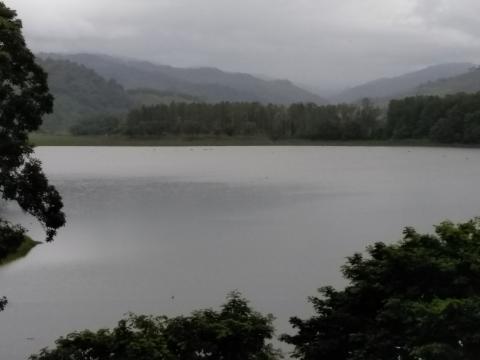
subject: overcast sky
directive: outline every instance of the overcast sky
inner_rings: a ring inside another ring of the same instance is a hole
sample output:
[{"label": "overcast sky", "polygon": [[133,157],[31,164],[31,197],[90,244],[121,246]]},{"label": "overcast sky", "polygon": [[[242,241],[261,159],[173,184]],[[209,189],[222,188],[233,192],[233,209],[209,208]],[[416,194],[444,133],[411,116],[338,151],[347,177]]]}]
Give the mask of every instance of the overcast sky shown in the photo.
[{"label": "overcast sky", "polygon": [[480,0],[40,0],[5,0],[7,5],[17,10],[24,23],[26,40],[34,51],[95,52],[132,57],[178,66],[214,66],[226,70],[261,74],[315,85],[321,88],[351,85],[379,77],[395,75],[436,63],[459,61],[480,62]]}]

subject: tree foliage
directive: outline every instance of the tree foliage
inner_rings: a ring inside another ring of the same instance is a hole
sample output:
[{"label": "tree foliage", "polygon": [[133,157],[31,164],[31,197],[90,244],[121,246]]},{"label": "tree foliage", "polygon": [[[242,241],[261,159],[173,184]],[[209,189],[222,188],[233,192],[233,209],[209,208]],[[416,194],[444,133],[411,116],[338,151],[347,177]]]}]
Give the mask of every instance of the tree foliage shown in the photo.
[{"label": "tree foliage", "polygon": [[119,118],[115,116],[111,115],[97,115],[82,119],[70,128],[70,132],[74,135],[82,136],[83,135],[111,135],[120,132],[120,125],[121,123]]},{"label": "tree foliage", "polygon": [[128,111],[133,102],[132,102],[128,93],[117,83],[113,80],[107,80],[100,76],[92,70],[86,67],[67,60],[47,59],[37,59],[37,63],[48,73],[48,85],[51,92],[55,96],[54,107],[54,112],[46,117],[42,129],[43,131],[54,132],[65,132],[78,121],[82,121],[99,115],[106,116],[112,114],[116,115]]},{"label": "tree foliage", "polygon": [[127,135],[136,137],[174,135],[220,135],[235,136],[264,135],[273,139],[286,138],[295,138],[329,140],[350,140],[379,138],[381,129],[380,111],[367,101],[359,106],[355,105],[336,105],[320,106],[313,104],[294,104],[290,106],[276,105],[263,105],[259,103],[232,103],[226,102],[214,104],[202,103],[175,103],[152,106],[146,106],[130,111],[125,124],[119,131]]},{"label": "tree foliage", "polygon": [[48,90],[46,73],[35,63],[34,56],[26,46],[21,30],[22,26],[21,21],[17,19],[16,12],[10,9],[0,2],[0,140],[0,195],[5,200],[16,201],[23,210],[32,215],[44,226],[47,236],[47,241],[51,241],[55,235],[58,228],[64,225],[65,219],[62,209],[63,205],[59,194],[50,184],[42,171],[40,162],[32,157],[33,150],[28,141],[28,133],[38,129],[42,122],[42,116],[52,111],[53,99]]},{"label": "tree foliage", "polygon": [[0,220],[0,262],[6,258],[11,254],[16,252],[25,240],[25,231],[22,227],[18,226],[14,226],[4,221]]},{"label": "tree foliage", "polygon": [[175,360],[179,359],[190,360],[269,360],[278,358],[278,353],[267,342],[273,335],[272,316],[265,316],[251,309],[246,300],[235,291],[228,296],[227,301],[219,311],[208,309],[193,312],[190,316],[180,316],[175,318],[131,315],[126,319],[121,320],[115,328],[110,330],[104,329],[96,332],[86,331],[73,333],[56,341],[56,348],[52,350],[44,349],[37,355],[32,355],[31,360],[101,360],[105,359],[126,360]]},{"label": "tree foliage", "polygon": [[344,290],[338,291],[331,287],[320,288],[321,296],[310,298],[317,315],[309,319],[292,318],[291,323],[298,332],[294,335],[284,335],[282,339],[295,346],[294,356],[301,359],[358,360],[383,359],[423,360],[456,359],[470,360],[478,359],[480,352],[480,269],[480,218],[456,225],[450,222],[445,222],[436,227],[436,235],[420,234],[410,227],[404,230],[404,238],[401,242],[390,245],[377,243],[367,248],[368,257],[358,254],[351,256],[343,267],[343,273],[349,284]]},{"label": "tree foliage", "polygon": [[256,103],[234,103],[226,102],[214,104],[195,102],[174,102],[157,105],[144,106],[131,110],[126,117],[125,123],[119,122],[115,127],[105,127],[101,120],[97,119],[98,125],[90,119],[79,123],[72,128],[73,134],[96,135],[101,128],[109,134],[122,134],[135,137],[174,135],[186,135],[190,136],[205,135],[217,135],[240,136],[258,135],[267,136],[273,139],[300,139],[344,141],[357,140],[423,139],[438,143],[458,143],[475,144],[480,143],[480,93],[448,95],[444,97],[434,96],[417,96],[391,101],[385,113],[375,106],[367,98],[358,104],[320,105],[309,103],[296,103],[288,106]]},{"label": "tree foliage", "polygon": [[480,123],[478,120],[478,115],[480,111],[480,93],[472,94],[459,93],[454,95],[448,95],[444,97],[434,96],[423,96],[411,97],[391,101],[388,110],[386,132],[386,136],[401,139],[425,138],[442,143],[480,143]]}]

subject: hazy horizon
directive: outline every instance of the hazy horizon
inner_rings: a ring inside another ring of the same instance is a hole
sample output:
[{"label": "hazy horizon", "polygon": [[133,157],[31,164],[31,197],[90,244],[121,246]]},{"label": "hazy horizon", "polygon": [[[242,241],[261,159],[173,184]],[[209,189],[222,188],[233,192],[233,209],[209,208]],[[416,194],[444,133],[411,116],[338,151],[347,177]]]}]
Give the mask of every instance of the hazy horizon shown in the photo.
[{"label": "hazy horizon", "polygon": [[[316,84],[299,82],[285,76],[283,77],[275,77],[268,74],[252,73],[246,71],[236,70],[226,70],[226,69],[214,66],[203,65],[185,66],[179,66],[157,62],[154,60],[150,60],[136,57],[110,54],[99,52],[92,52],[86,51],[82,52],[68,51],[49,52],[39,51],[35,54],[41,56],[58,55],[62,56],[87,55],[91,55],[105,57],[110,57],[127,61],[148,62],[155,65],[164,66],[168,66],[176,68],[193,69],[214,69],[235,74],[243,74],[253,76],[266,81],[286,80],[292,82],[298,86],[322,96],[333,96],[345,90],[351,89],[368,83],[385,79],[393,78],[411,73],[438,65],[444,65],[448,63],[438,63],[426,65],[400,73],[392,74],[366,80],[361,82],[343,86],[333,86],[324,88]],[[464,62],[452,62],[449,64],[462,63]]]},{"label": "hazy horizon", "polygon": [[357,1],[343,0],[333,3],[320,0],[299,0],[294,2],[285,0],[242,1],[226,0],[208,0],[201,2],[182,0],[138,0],[134,2],[123,0],[72,0],[68,2],[53,0],[38,2],[27,0],[9,0],[4,3],[17,11],[24,24],[24,32],[28,45],[36,52],[96,53],[137,59],[179,67],[214,67],[226,71],[255,74],[276,79],[289,79],[297,84],[318,90],[335,91],[380,78],[391,77],[440,63],[461,62],[477,63],[480,56],[479,38],[480,28],[475,18],[476,10],[480,10],[480,4],[470,0],[394,0],[387,2],[376,0]]}]

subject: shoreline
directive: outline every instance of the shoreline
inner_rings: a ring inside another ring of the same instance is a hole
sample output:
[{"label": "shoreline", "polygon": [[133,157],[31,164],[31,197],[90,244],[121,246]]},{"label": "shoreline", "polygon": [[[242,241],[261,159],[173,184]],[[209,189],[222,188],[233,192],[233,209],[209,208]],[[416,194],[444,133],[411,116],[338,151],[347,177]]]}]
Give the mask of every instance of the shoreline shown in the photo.
[{"label": "shoreline", "polygon": [[161,138],[153,137],[132,138],[120,135],[110,136],[84,136],[62,135],[42,134],[36,133],[30,135],[30,143],[34,146],[71,146],[136,147],[147,147],[151,146],[162,147],[180,147],[203,146],[350,146],[389,147],[438,147],[461,148],[479,148],[480,144],[446,144],[436,143],[426,140],[416,139],[410,140],[325,140],[289,139],[273,140],[267,137],[261,136],[236,136],[232,137],[224,136],[214,136],[176,137],[166,136]]},{"label": "shoreline", "polygon": [[25,239],[17,250],[9,255],[2,261],[0,261],[0,268],[12,263],[25,257],[29,254],[31,250],[41,243],[42,242],[35,241],[29,237],[25,235]]}]

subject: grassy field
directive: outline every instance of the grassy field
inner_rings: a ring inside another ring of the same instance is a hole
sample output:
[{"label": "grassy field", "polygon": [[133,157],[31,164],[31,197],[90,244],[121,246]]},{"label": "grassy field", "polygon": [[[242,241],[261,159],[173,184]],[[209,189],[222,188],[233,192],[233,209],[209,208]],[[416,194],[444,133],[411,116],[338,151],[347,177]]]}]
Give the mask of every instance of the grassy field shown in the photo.
[{"label": "grassy field", "polygon": [[33,240],[25,235],[25,239],[24,241],[16,252],[11,254],[2,261],[0,261],[0,267],[8,264],[19,259],[24,257],[28,255],[28,254],[33,248],[41,243]]},{"label": "grassy field", "polygon": [[43,134],[35,133],[30,135],[30,142],[36,146],[290,146],[384,146],[439,146],[425,140],[412,140],[392,141],[388,140],[326,141],[315,141],[300,139],[273,140],[267,137],[259,136],[236,136],[232,137],[224,136],[171,137],[153,138],[148,137],[140,138],[132,138],[118,135],[114,136],[80,136]]}]

